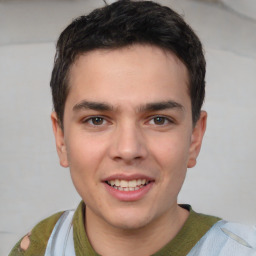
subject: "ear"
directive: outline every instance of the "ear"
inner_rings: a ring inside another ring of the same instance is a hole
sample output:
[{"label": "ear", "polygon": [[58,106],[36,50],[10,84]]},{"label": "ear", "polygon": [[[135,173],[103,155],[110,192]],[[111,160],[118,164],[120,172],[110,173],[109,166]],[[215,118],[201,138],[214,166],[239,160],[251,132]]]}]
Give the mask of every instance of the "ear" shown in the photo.
[{"label": "ear", "polygon": [[191,138],[191,142],[189,152],[189,157],[187,167],[190,168],[194,167],[196,164],[196,160],[199,154],[202,143],[203,138],[206,128],[207,118],[207,114],[205,111],[201,111],[200,117],[195,126],[193,130]]},{"label": "ear", "polygon": [[56,147],[60,162],[60,165],[64,167],[68,167],[69,166],[67,156],[67,152],[65,143],[64,138],[64,133],[61,127],[60,126],[58,118],[56,112],[53,112],[51,115],[52,126],[55,137],[55,139]]}]

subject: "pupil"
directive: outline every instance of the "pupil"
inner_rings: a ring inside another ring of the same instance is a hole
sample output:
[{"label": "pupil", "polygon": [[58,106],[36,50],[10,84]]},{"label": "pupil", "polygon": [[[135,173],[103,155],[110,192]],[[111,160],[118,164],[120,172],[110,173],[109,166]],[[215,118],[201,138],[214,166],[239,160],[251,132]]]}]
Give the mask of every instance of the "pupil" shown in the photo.
[{"label": "pupil", "polygon": [[156,117],[154,120],[156,124],[164,124],[165,119],[162,117]]},{"label": "pupil", "polygon": [[103,118],[97,117],[96,117],[92,119],[93,124],[98,125],[102,124],[103,122]]}]

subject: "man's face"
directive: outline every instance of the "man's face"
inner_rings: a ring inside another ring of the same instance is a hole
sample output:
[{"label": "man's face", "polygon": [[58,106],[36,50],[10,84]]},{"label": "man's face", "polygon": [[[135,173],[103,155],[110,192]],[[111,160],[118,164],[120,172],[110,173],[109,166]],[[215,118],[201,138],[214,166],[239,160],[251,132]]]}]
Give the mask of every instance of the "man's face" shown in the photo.
[{"label": "man's face", "polygon": [[86,204],[88,216],[93,216],[105,224],[124,229],[133,229],[143,227],[172,212],[177,208],[177,196],[184,180],[187,168],[193,166],[199,151],[205,125],[205,116],[201,117],[194,130],[192,124],[191,103],[188,91],[188,76],[186,68],[176,56],[169,52],[165,52],[157,47],[137,45],[121,49],[113,50],[95,50],[80,56],[73,65],[70,72],[70,91],[66,101],[64,116],[64,134],[58,126],[55,113],[52,117],[61,166],[69,166],[73,182],[78,192]]}]

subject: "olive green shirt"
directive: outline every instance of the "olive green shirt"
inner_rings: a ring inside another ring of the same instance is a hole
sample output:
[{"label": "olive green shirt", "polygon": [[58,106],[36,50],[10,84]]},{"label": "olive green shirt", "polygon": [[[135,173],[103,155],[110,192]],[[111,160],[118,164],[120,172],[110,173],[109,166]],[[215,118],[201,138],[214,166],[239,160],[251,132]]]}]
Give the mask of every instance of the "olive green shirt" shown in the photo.
[{"label": "olive green shirt", "polygon": [[[180,205],[185,209],[189,210],[190,214],[184,225],[174,239],[173,239],[161,249],[152,256],[186,256],[189,252],[206,232],[220,219],[216,217],[199,214],[193,211],[189,205]],[[29,248],[24,252],[20,247],[21,240],[17,243],[8,256],[44,256],[49,237],[57,221],[63,212],[60,212],[42,221],[34,227],[32,231],[31,231]],[[94,250],[91,245],[86,234],[84,226],[84,222],[85,206],[83,202],[81,202],[75,212],[73,220],[73,232],[76,256],[100,256]]]}]

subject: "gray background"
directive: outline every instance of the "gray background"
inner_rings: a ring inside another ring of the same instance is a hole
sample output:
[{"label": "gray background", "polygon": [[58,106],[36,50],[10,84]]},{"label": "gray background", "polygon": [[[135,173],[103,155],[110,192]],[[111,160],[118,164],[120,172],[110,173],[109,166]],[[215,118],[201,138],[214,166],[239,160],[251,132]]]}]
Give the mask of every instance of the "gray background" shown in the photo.
[{"label": "gray background", "polygon": [[[26,233],[40,220],[60,210],[75,208],[80,200],[71,182],[68,169],[64,169],[59,166],[50,121],[50,115],[52,107],[49,83],[55,49],[55,43],[58,35],[72,19],[95,8],[103,5],[102,1],[78,0],[55,1],[31,0],[20,1],[0,0],[0,200],[0,255],[7,255],[10,249],[19,238]],[[188,171],[187,179],[179,198],[179,203],[190,203],[196,211],[212,214],[231,220],[256,224],[255,184],[256,134],[256,2],[252,0],[197,1],[193,0],[164,0],[160,2],[172,7],[185,17],[201,38],[205,48],[207,61],[207,94],[204,108],[209,113],[208,126],[197,167]]]}]

